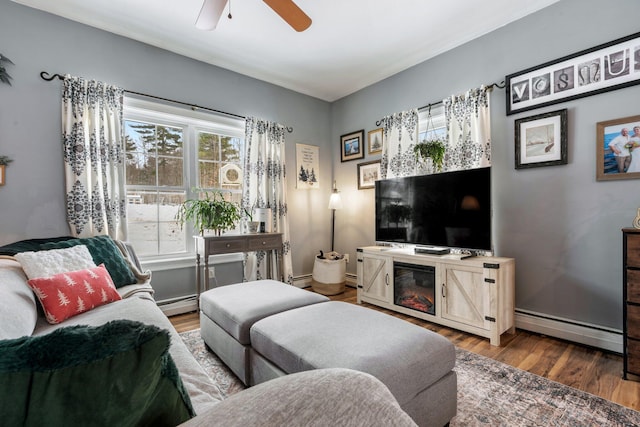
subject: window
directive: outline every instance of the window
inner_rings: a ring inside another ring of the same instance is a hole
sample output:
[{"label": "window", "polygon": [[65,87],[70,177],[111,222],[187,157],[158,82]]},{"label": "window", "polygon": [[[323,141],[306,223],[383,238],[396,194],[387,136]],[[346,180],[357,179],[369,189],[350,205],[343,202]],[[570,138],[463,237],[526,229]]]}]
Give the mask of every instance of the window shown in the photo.
[{"label": "window", "polygon": [[240,202],[242,190],[242,161],[244,121],[126,97],[124,112],[124,132],[125,136],[128,239],[133,243],[142,258],[177,256],[193,252],[192,236],[195,232],[189,224],[182,228],[174,219],[181,203],[187,199],[200,197],[207,191],[222,191],[229,200]]},{"label": "window", "polygon": [[418,141],[422,142],[439,138],[445,139],[447,134],[445,113],[444,110],[444,106],[440,105],[431,108],[431,116],[429,119],[429,113],[427,109],[419,110]]}]

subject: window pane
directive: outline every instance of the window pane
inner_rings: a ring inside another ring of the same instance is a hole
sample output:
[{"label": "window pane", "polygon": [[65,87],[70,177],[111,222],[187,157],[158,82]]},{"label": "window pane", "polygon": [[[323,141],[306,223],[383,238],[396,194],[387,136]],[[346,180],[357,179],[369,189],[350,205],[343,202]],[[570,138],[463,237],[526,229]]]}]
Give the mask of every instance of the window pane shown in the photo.
[{"label": "window pane", "polygon": [[178,158],[158,157],[158,185],[163,186],[183,186],[183,162],[182,158]]},{"label": "window pane", "polygon": [[221,137],[221,145],[222,153],[221,160],[224,162],[231,162],[240,163],[241,155],[241,141],[239,138],[229,137],[223,136],[225,137]]},{"label": "window pane", "polygon": [[203,132],[198,133],[199,142],[199,146],[198,155],[199,159],[204,160],[218,160],[219,156],[219,136],[215,134]]},{"label": "window pane", "polygon": [[161,155],[178,156],[182,157],[183,153],[183,144],[182,129],[178,128],[163,126],[157,126],[155,138],[157,154]]},{"label": "window pane", "polygon": [[219,187],[219,175],[220,165],[216,162],[200,161],[199,164],[199,186],[202,188],[215,188]]},{"label": "window pane", "polygon": [[144,153],[138,152],[126,152],[127,159],[126,162],[126,181],[128,185],[156,185],[156,164],[155,159]]}]

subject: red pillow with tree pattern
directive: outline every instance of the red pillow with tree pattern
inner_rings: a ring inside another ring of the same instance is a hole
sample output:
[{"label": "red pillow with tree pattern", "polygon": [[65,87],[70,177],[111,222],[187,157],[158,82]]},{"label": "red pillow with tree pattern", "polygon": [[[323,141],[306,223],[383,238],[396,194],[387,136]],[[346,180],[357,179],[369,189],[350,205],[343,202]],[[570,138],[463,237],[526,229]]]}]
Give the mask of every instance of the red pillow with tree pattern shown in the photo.
[{"label": "red pillow with tree pattern", "polygon": [[31,279],[27,282],[41,303],[48,322],[52,324],[57,324],[71,317],[108,303],[121,299],[111,278],[105,267],[103,263],[94,268],[62,273],[47,277]]}]

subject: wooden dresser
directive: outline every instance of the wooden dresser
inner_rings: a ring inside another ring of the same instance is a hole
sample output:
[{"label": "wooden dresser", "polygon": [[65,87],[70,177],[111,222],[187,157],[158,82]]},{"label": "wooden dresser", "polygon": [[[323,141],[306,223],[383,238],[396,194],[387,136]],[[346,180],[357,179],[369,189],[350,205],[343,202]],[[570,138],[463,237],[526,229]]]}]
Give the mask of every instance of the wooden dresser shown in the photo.
[{"label": "wooden dresser", "polygon": [[640,229],[630,228],[622,229],[623,235],[623,310],[624,315],[623,320],[624,326],[624,365],[623,378],[626,379],[628,374],[632,374],[635,376],[640,376]]}]

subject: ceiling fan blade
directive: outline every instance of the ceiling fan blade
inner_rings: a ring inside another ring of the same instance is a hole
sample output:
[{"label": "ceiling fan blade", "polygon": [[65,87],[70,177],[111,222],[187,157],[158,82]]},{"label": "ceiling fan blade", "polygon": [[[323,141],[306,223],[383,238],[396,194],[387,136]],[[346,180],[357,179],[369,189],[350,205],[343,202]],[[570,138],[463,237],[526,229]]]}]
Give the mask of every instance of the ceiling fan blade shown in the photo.
[{"label": "ceiling fan blade", "polygon": [[195,24],[196,28],[202,30],[214,30],[216,27],[227,3],[227,0],[203,0],[203,3]]},{"label": "ceiling fan blade", "polygon": [[311,18],[304,12],[291,0],[262,0],[271,8],[296,31],[301,32],[309,28],[312,22]]}]

